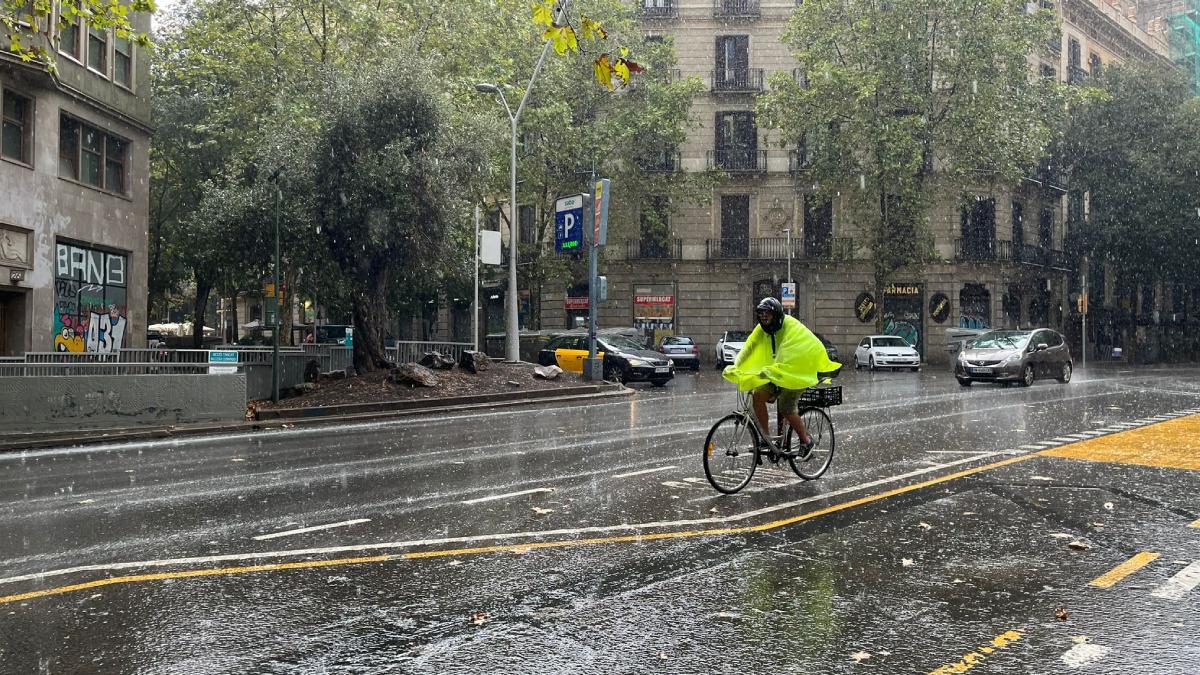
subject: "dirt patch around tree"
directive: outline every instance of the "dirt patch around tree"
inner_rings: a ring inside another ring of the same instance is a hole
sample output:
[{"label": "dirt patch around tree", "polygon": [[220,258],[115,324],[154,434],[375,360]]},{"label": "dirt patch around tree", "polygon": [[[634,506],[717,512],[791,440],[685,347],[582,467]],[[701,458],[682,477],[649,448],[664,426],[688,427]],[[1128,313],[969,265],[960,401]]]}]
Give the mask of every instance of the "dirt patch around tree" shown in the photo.
[{"label": "dirt patch around tree", "polygon": [[335,405],[442,398],[482,394],[505,393],[551,389],[567,389],[595,383],[584,382],[578,373],[564,372],[551,381],[534,376],[535,364],[527,363],[516,364],[493,362],[487,370],[474,374],[461,368],[433,371],[439,381],[435,387],[414,386],[392,383],[391,372],[384,370],[344,379],[321,379],[314,390],[300,395],[291,395],[274,404],[269,400],[251,401],[256,410],[320,407]]}]

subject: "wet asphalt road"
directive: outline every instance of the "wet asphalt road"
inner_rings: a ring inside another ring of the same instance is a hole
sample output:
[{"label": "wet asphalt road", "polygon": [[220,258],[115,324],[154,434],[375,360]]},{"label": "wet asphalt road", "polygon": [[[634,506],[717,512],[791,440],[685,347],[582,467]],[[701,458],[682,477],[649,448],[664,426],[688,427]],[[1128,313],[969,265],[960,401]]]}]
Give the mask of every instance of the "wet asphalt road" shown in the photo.
[{"label": "wet asphalt road", "polygon": [[[734,405],[733,391],[714,371],[679,375],[671,385],[581,408],[547,406],[327,428],[0,455],[0,673],[177,673],[778,672],[1195,673],[1200,662],[1200,420],[1200,369],[1079,370],[1069,385],[959,387],[947,371],[844,374],[845,403],[831,413],[838,433],[834,465],[822,480],[804,483],[784,467],[763,466],[742,495],[721,497],[706,484],[699,453],[709,425]],[[1112,459],[1112,448],[1137,450],[1141,465]]]}]

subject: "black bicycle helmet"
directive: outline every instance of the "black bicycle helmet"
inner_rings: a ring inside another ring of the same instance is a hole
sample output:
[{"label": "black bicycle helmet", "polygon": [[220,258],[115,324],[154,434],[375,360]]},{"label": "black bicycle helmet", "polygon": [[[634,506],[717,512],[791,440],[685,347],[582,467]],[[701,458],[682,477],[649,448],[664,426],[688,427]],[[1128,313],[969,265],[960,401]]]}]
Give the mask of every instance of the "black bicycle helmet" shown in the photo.
[{"label": "black bicycle helmet", "polygon": [[765,331],[772,334],[778,330],[782,325],[784,313],[783,307],[780,301],[773,297],[766,297],[761,300],[756,307],[756,313],[763,311],[768,311],[772,313],[773,317],[770,326],[764,326]]}]

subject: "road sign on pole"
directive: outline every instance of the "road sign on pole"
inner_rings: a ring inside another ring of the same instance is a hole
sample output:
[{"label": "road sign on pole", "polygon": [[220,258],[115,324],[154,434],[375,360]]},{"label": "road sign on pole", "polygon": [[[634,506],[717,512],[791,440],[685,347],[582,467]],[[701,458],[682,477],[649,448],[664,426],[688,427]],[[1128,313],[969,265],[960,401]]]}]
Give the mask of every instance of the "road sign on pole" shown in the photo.
[{"label": "road sign on pole", "polygon": [[582,250],[583,238],[583,194],[558,199],[555,203],[555,249],[557,253],[570,252],[576,252]]},{"label": "road sign on pole", "polygon": [[594,233],[592,241],[594,246],[604,246],[607,242],[608,211],[610,187],[611,183],[610,179],[601,179],[596,182],[595,189],[594,204],[595,212],[593,218]]},{"label": "road sign on pole", "polygon": [[796,303],[796,284],[793,282],[786,282],[782,284],[781,294],[782,306],[786,309],[791,309],[795,307]]}]

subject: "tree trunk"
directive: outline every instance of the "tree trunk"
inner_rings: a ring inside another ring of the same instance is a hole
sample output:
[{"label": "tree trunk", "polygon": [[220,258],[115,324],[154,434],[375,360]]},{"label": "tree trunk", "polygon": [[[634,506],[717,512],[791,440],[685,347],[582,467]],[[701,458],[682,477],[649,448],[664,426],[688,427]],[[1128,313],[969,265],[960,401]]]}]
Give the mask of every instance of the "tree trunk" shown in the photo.
[{"label": "tree trunk", "polygon": [[192,341],[192,348],[199,349],[203,347],[203,333],[207,302],[213,286],[212,282],[207,279],[198,276],[196,279],[196,295],[194,309]]},{"label": "tree trunk", "polygon": [[352,305],[354,329],[353,344],[353,356],[355,369],[359,375],[376,370],[391,367],[383,346],[383,336],[387,323],[386,291],[390,277],[385,264],[370,264],[371,272],[363,281],[364,293],[352,296]]},{"label": "tree trunk", "polygon": [[239,336],[239,329],[240,321],[238,311],[238,294],[235,289],[230,295],[231,305],[231,309],[228,315],[227,328],[231,333],[228,340],[229,344],[237,344]]},{"label": "tree trunk", "polygon": [[281,317],[281,327],[280,344],[294,345],[293,324],[293,309],[295,301],[295,295],[294,291],[296,283],[296,276],[293,271],[289,270],[284,273],[283,287],[286,291],[283,302],[280,307]]}]

